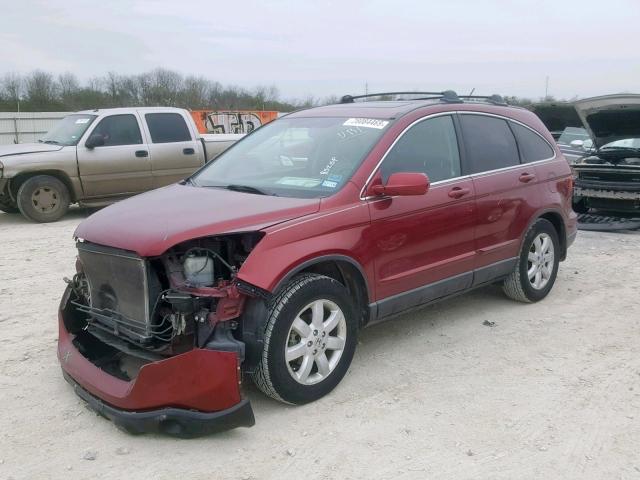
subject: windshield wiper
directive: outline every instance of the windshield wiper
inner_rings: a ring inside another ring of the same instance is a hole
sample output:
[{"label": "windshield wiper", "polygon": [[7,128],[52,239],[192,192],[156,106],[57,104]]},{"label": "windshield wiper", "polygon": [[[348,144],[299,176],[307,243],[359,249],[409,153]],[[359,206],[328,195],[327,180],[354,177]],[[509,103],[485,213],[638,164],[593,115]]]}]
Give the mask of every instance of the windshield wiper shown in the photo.
[{"label": "windshield wiper", "polygon": [[222,188],[234,191],[250,193],[264,195],[269,195],[264,191],[255,187],[247,185],[233,184],[229,184]]},{"label": "windshield wiper", "polygon": [[47,144],[60,145],[60,142],[53,140],[48,140],[42,141],[41,139],[41,142]]}]

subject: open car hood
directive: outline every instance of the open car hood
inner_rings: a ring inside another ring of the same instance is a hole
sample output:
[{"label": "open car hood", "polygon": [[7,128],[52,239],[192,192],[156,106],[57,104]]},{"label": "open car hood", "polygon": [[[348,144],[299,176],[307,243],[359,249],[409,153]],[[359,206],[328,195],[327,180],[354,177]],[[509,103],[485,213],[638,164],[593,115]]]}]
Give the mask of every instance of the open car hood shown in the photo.
[{"label": "open car hood", "polygon": [[545,102],[541,103],[533,104],[528,108],[536,114],[547,128],[554,136],[558,136],[568,127],[582,127],[582,123],[573,104],[565,102]]},{"label": "open car hood", "polygon": [[123,200],[93,214],[80,224],[75,233],[76,237],[98,244],[132,251],[141,256],[157,256],[176,244],[190,239],[227,233],[256,231],[278,223],[314,213],[319,209],[320,200],[265,196],[212,188],[175,184]]},{"label": "open car hood", "polygon": [[617,94],[584,99],[574,103],[575,107],[579,116],[597,148],[617,140],[632,138],[640,138],[640,94]]}]

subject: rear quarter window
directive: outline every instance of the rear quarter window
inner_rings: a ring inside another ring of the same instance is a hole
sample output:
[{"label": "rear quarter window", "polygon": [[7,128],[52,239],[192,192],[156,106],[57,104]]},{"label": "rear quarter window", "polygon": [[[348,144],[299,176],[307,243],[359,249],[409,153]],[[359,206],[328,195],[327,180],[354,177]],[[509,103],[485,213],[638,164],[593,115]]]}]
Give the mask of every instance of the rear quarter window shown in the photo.
[{"label": "rear quarter window", "polygon": [[179,113],[147,113],[145,117],[151,138],[153,143],[169,143],[191,141],[192,139],[184,118]]},{"label": "rear quarter window", "polygon": [[465,149],[471,174],[514,166],[519,164],[520,160],[515,138],[506,120],[490,116],[469,114],[460,114],[460,120],[462,127]]},{"label": "rear quarter window", "polygon": [[510,121],[510,125],[516,138],[520,151],[522,163],[534,162],[551,158],[554,156],[554,152],[550,145],[539,135],[528,128]]}]

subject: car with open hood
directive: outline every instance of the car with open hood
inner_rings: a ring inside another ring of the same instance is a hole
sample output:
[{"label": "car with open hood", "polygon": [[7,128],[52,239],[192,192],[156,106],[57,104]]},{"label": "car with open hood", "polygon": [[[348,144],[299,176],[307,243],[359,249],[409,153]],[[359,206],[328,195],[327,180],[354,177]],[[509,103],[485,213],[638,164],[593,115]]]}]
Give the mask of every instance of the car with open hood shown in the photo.
[{"label": "car with open hood", "polygon": [[405,312],[498,281],[508,297],[525,303],[543,300],[553,287],[559,267],[576,235],[576,215],[571,209],[573,179],[569,166],[546,128],[531,111],[506,105],[500,97],[460,97],[448,90],[440,93],[393,94],[394,100],[361,102],[361,97],[345,96],[339,104],[297,111],[255,130],[186,180],[132,198],[99,211],[81,223],[75,233],[77,252],[76,270],[60,302],[58,355],[65,378],[91,407],[130,432],[160,431],[185,437],[254,424],[254,415],[241,386],[247,376],[266,394],[287,404],[305,404],[330,393],[344,377],[354,356],[359,329]]},{"label": "car with open hood", "polygon": [[573,165],[575,176],[574,209],[579,212],[586,212],[591,208],[622,212],[640,212],[640,95],[632,94],[616,94],[585,99],[575,102],[576,109],[592,141],[585,150],[583,157]]}]

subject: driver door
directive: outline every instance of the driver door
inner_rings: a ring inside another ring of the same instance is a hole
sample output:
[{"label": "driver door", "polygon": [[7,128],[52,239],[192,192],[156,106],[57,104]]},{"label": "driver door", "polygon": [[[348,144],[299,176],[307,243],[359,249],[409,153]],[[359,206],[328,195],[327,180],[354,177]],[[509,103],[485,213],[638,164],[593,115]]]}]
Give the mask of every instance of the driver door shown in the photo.
[{"label": "driver door", "polygon": [[373,179],[373,183],[385,183],[393,172],[421,172],[429,176],[431,186],[425,195],[385,197],[367,197],[372,221],[372,246],[375,258],[374,263],[379,316],[383,317],[470,287],[472,283],[475,252],[474,237],[476,211],[474,187],[471,179],[461,176],[461,163],[455,126],[451,114],[424,119],[407,130],[388,153]]},{"label": "driver door", "polygon": [[[78,144],[77,151],[78,165],[82,185],[86,197],[102,197],[126,195],[130,195],[150,190],[153,186],[149,149],[142,136],[139,117],[133,114],[117,114],[104,117],[85,135],[84,140]],[[104,145],[88,148],[85,144],[90,135],[99,135],[103,137]]]}]

